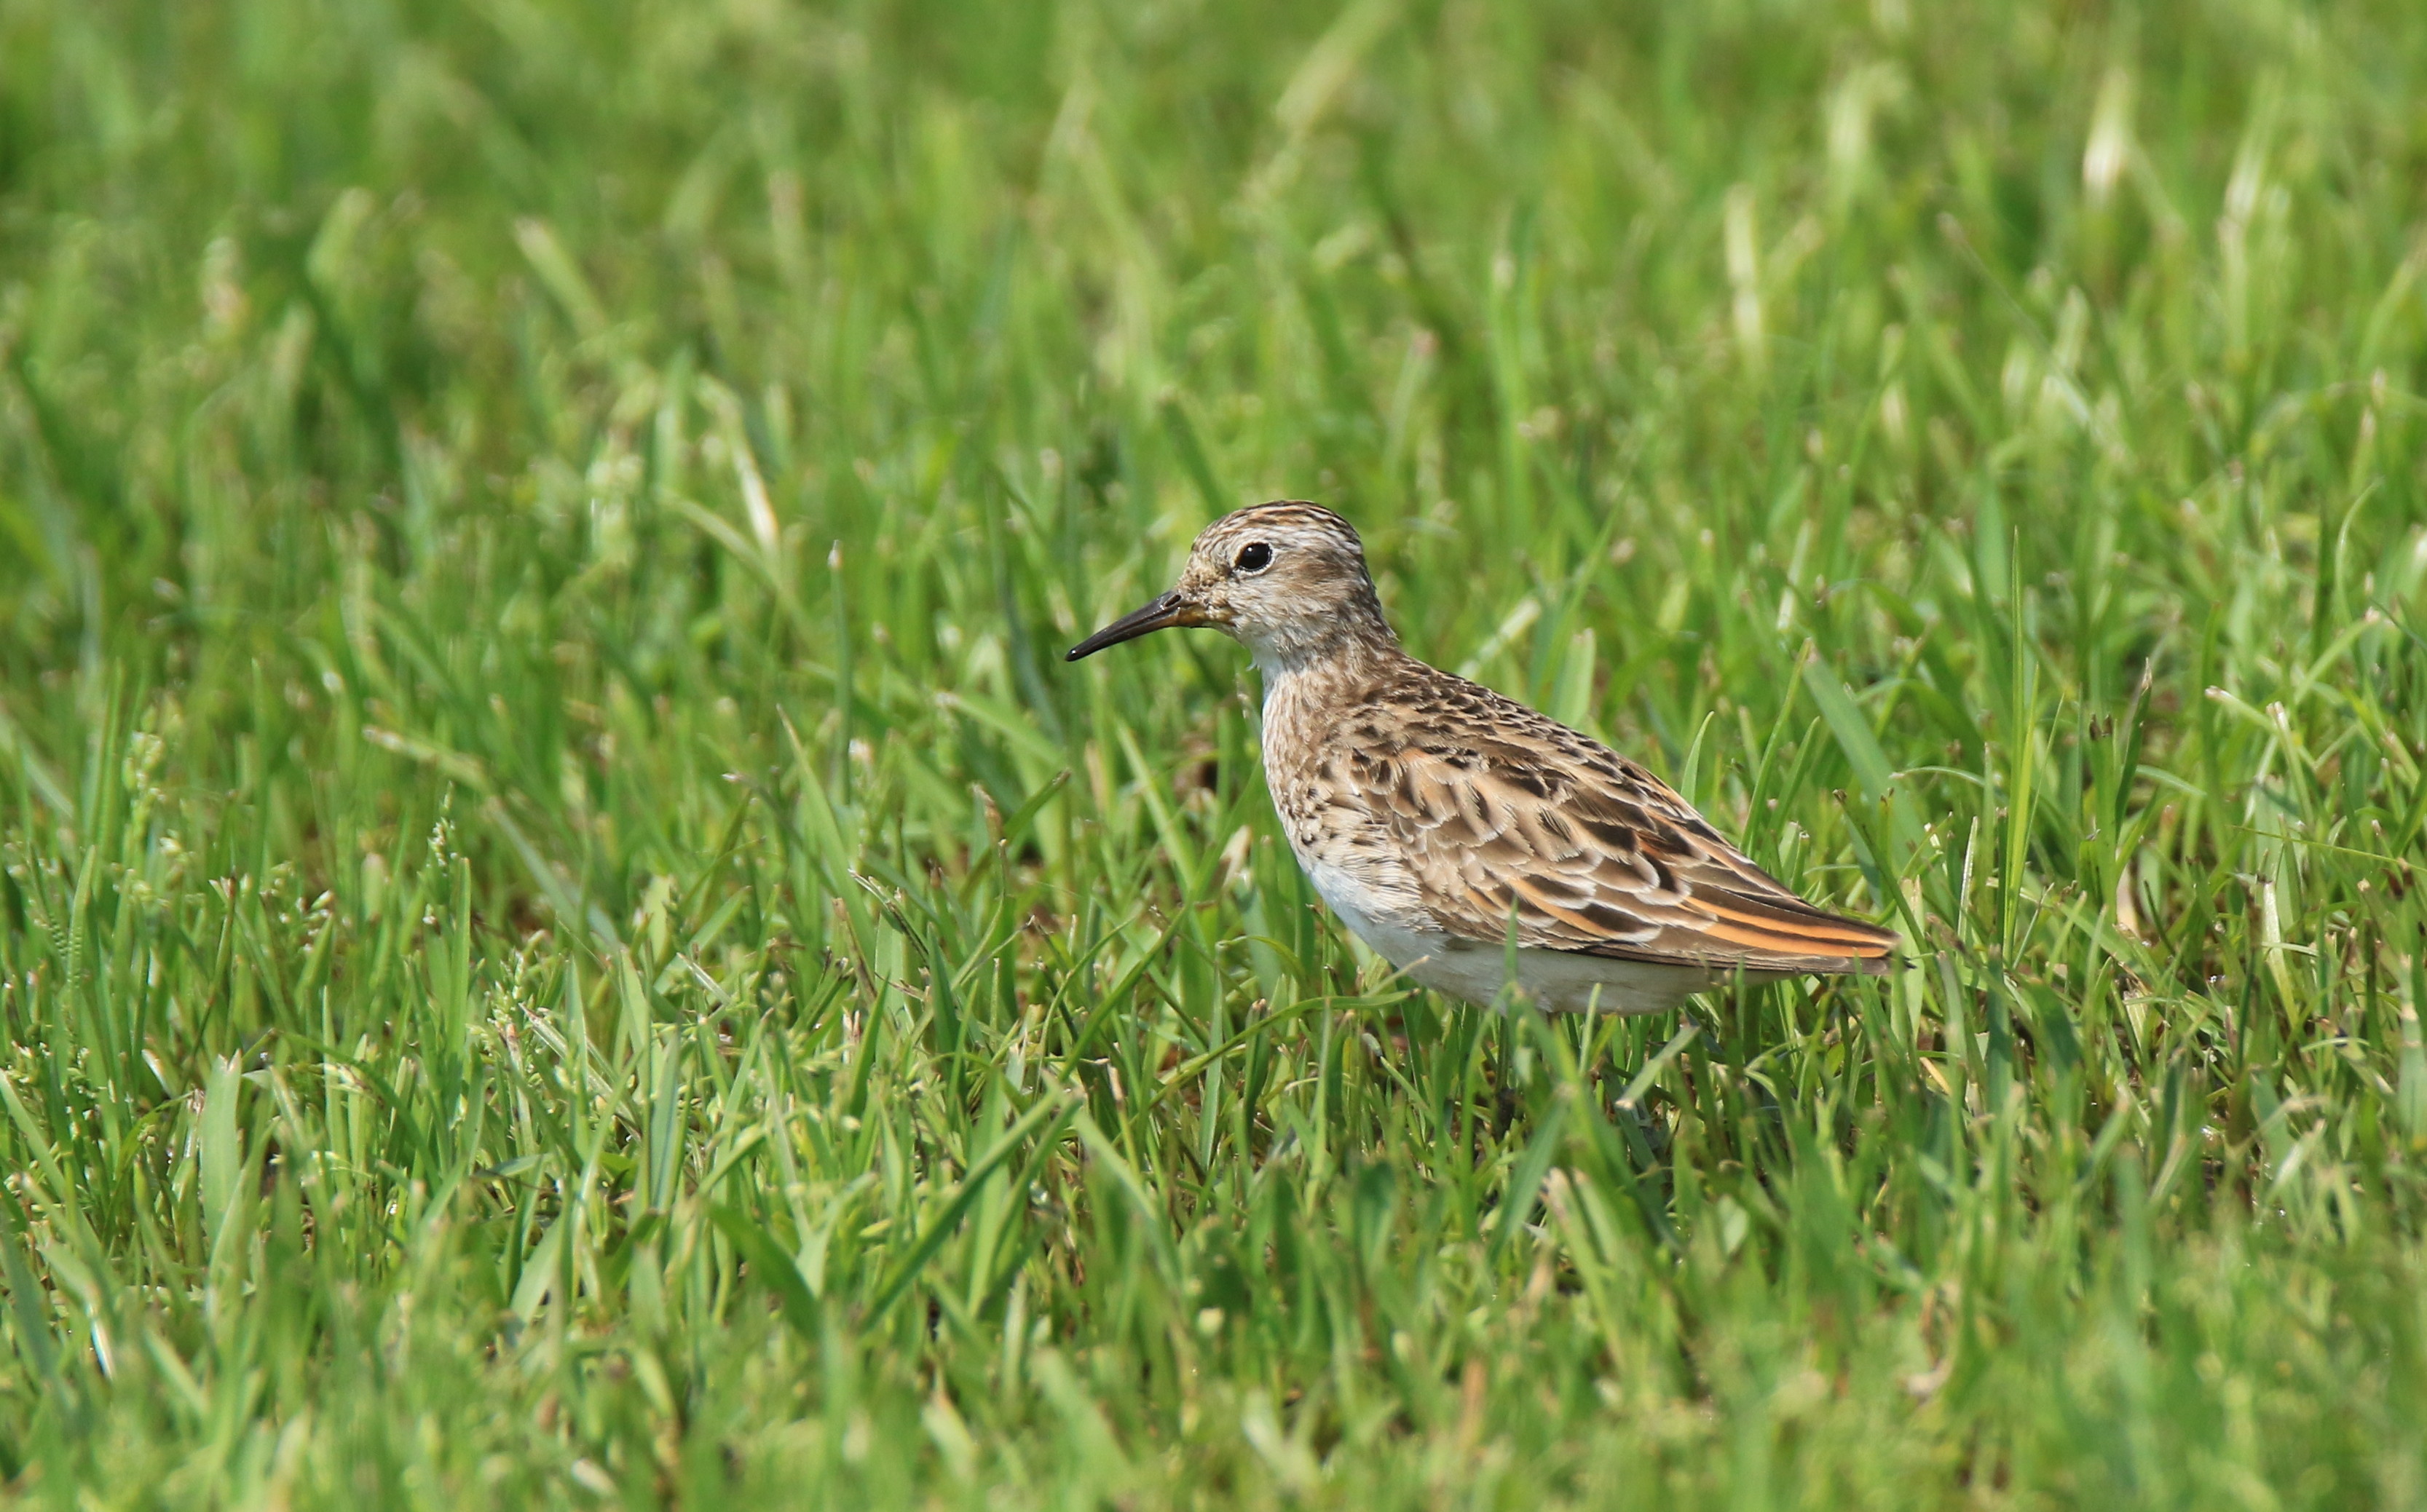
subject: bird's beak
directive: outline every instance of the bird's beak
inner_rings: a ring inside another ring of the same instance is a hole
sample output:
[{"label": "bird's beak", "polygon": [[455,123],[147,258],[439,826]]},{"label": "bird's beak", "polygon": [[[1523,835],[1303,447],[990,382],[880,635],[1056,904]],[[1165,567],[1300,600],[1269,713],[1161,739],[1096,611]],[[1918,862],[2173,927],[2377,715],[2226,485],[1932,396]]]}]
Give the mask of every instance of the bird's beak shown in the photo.
[{"label": "bird's beak", "polygon": [[1067,652],[1066,660],[1076,661],[1103,649],[1166,627],[1196,626],[1207,623],[1196,606],[1175,590],[1102,627]]}]

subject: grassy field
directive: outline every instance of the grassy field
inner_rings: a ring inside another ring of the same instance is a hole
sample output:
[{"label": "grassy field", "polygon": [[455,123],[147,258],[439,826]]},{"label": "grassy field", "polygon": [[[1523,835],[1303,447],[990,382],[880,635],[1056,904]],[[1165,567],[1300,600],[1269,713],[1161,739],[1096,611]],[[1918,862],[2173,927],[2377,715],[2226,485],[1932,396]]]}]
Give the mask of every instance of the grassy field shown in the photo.
[{"label": "grassy field", "polygon": [[[2427,1506],[2427,22],[2412,0],[2123,4],[943,4],[516,0],[0,0],[0,1470],[9,1497],[64,1506]],[[1319,911],[1279,838],[1257,765],[1253,672],[1217,637],[1169,635],[1069,668],[1060,648],[1155,590],[1214,512],[1270,496],[1322,499],[1355,519],[1410,644],[1645,758],[1792,885],[1905,933],[1910,964],[1889,979],[1714,996],[1689,1016],[1556,1021],[1406,991]]]}]

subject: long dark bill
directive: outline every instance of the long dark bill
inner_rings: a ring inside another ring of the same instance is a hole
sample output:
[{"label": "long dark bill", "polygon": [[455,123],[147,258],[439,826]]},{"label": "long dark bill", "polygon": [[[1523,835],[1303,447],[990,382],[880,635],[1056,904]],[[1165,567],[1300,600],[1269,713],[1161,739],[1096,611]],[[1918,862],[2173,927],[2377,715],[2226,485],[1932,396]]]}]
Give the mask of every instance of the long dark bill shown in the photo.
[{"label": "long dark bill", "polygon": [[1186,606],[1179,593],[1169,593],[1095,632],[1067,652],[1066,660],[1075,661],[1113,645],[1127,642],[1163,628],[1183,624]]}]

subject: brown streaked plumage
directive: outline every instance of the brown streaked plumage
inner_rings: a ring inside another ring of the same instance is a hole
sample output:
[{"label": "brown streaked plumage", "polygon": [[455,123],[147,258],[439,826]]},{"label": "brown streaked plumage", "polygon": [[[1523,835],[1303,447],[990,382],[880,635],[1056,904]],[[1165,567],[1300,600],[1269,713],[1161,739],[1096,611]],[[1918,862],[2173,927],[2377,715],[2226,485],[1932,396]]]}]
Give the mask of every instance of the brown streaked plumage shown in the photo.
[{"label": "brown streaked plumage", "polygon": [[1362,940],[1421,984],[1487,1002],[1507,984],[1512,946],[1517,984],[1546,1008],[1653,1013],[1730,977],[1885,971],[1898,936],[1806,903],[1727,842],[1678,794],[1638,764],[1522,705],[1408,656],[1384,619],[1353,528],[1315,504],[1284,501],[1240,510],[1205,529],[1174,590],[1073,647],[1069,660],[1168,626],[1214,626],[1247,645],[1265,679],[1263,749],[1269,788],[1295,854],[1320,894]]}]

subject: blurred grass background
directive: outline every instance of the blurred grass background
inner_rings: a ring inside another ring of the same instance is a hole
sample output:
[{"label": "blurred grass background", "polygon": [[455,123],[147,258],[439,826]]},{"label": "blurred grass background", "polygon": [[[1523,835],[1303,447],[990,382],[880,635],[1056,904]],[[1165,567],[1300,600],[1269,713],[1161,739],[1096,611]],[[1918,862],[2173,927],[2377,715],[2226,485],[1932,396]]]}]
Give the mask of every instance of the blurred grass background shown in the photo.
[{"label": "blurred grass background", "polygon": [[[2426,911],[2416,889],[2426,801],[2427,19],[2403,3],[1650,5],[893,4],[0,0],[0,1477],[54,1505],[2427,1505]],[[1260,790],[1250,673],[1217,639],[1170,636],[1067,670],[1058,649],[1154,590],[1214,512],[1271,496],[1320,498],[1355,519],[1411,647],[1625,745],[1797,886],[1904,931],[1912,964],[1888,981],[1767,988],[1653,1020],[1541,1021],[1408,994],[1311,906]]]}]

